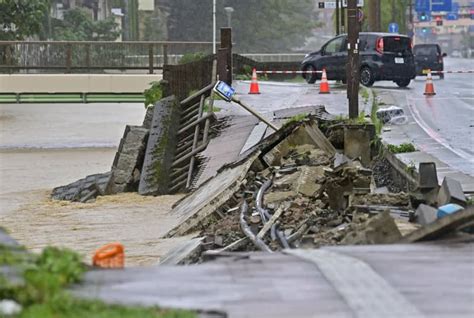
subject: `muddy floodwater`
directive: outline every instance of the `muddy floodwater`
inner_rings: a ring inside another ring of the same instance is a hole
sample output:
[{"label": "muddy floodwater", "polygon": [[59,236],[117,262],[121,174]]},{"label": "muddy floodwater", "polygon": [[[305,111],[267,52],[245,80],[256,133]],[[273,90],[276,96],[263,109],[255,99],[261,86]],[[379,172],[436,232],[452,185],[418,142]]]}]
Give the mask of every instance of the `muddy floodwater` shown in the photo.
[{"label": "muddy floodwater", "polygon": [[154,264],[177,240],[158,239],[176,223],[168,214],[171,207],[182,196],[144,197],[132,193],[98,198],[97,202],[84,204],[50,200],[49,196],[52,188],[72,182],[91,174],[105,172],[110,169],[118,145],[126,124],[141,125],[145,110],[142,104],[0,104],[0,226],[5,228],[17,240],[31,250],[38,251],[48,245],[69,247],[79,252],[88,263],[95,249],[106,243],[118,241],[126,247],[126,266]]}]

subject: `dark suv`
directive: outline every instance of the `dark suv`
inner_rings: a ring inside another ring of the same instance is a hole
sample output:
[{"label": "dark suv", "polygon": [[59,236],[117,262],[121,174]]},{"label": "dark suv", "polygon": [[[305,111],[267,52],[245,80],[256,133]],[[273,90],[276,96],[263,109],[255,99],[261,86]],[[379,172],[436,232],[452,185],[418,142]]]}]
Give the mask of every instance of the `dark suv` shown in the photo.
[{"label": "dark suv", "polygon": [[[443,57],[445,57],[447,53],[441,53],[441,47],[437,44],[419,44],[414,46],[413,53],[415,57],[416,73],[418,75],[427,75],[427,70],[436,71],[443,71],[444,69]],[[441,79],[445,77],[443,73],[438,73]]]},{"label": "dark suv", "polygon": [[[392,80],[400,87],[404,87],[408,86],[411,80],[415,78],[415,67],[410,38],[403,35],[388,33],[360,33],[359,38],[360,68],[360,83],[366,86],[372,86],[375,81],[384,80]],[[327,42],[319,51],[307,54],[302,63],[302,71],[310,71],[326,69],[328,79],[346,81],[347,45],[347,35],[340,35]],[[320,73],[314,74],[302,74],[308,83],[313,83],[322,77]]]}]

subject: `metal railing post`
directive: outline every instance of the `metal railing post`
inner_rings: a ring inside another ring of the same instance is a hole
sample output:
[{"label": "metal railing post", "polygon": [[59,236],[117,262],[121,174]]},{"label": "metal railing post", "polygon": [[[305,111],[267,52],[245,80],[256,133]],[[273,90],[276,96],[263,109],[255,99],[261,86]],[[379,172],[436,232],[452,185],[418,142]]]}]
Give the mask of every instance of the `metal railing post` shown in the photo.
[{"label": "metal railing post", "polygon": [[163,52],[163,65],[168,65],[168,46],[167,44],[163,44],[162,48]]},{"label": "metal railing post", "polygon": [[72,46],[69,42],[67,45],[66,43],[66,73],[71,73],[72,59]]},{"label": "metal railing post", "polygon": [[86,44],[86,58],[85,56],[86,62],[86,66],[88,71],[90,72],[91,61],[90,54],[90,49],[91,45],[90,44]]},{"label": "metal railing post", "polygon": [[149,67],[149,74],[153,74],[154,72],[154,63],[153,48],[153,44],[149,44],[148,49]]}]

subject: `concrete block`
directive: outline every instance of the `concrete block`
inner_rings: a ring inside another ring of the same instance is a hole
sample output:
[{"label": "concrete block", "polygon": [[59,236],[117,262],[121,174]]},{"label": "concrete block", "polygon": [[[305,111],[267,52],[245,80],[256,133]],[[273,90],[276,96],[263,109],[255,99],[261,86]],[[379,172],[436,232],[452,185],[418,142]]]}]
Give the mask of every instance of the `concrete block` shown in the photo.
[{"label": "concrete block", "polygon": [[417,209],[415,213],[416,218],[416,222],[422,225],[430,224],[431,223],[437,220],[437,209],[425,204],[420,204]]},{"label": "concrete block", "polygon": [[461,184],[457,180],[447,177],[445,177],[441,186],[439,190],[437,200],[439,206],[444,205],[448,203],[454,203],[459,205],[463,207],[467,206],[466,198],[463,191]]},{"label": "concrete block", "polygon": [[164,194],[168,193],[169,179],[169,174],[174,157],[174,153],[176,148],[178,127],[179,127],[180,104],[174,96],[170,96],[161,100],[155,104],[152,122],[147,143],[141,176],[140,177],[138,192],[143,195],[151,195]]},{"label": "concrete block", "polygon": [[361,162],[364,166],[368,166],[371,161],[371,141],[375,133],[375,129],[373,125],[367,124],[362,125],[346,125],[344,128],[344,154],[348,157],[352,159],[361,158]]},{"label": "concrete block", "polygon": [[138,185],[135,180],[134,174],[138,168],[139,172],[142,168],[146,143],[149,130],[138,126],[131,126],[127,125],[124,132],[123,138],[122,138],[112,166],[113,176],[113,185],[112,189],[113,193],[119,193],[129,191],[137,191]]},{"label": "concrete block", "polygon": [[112,179],[112,172],[105,172],[107,173],[97,174],[91,175],[67,185],[54,188],[51,195],[52,199],[58,200],[77,201],[85,201],[96,197],[100,195],[106,195],[112,193],[111,187]]},{"label": "concrete block", "polygon": [[438,188],[438,182],[436,164],[433,162],[423,162],[419,164],[419,188],[423,190],[426,190]]}]

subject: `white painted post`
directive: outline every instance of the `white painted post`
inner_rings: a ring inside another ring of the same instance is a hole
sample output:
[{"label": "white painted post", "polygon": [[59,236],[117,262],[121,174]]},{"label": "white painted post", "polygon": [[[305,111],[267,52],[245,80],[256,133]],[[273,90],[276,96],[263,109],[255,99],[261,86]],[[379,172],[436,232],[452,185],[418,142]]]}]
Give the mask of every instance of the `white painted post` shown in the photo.
[{"label": "white painted post", "polygon": [[213,0],[213,54],[216,54],[216,0]]}]

